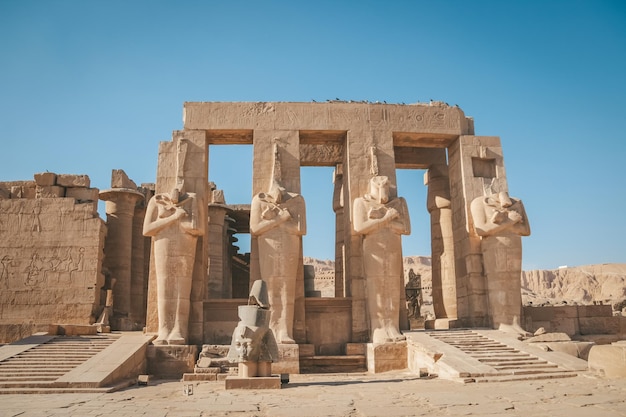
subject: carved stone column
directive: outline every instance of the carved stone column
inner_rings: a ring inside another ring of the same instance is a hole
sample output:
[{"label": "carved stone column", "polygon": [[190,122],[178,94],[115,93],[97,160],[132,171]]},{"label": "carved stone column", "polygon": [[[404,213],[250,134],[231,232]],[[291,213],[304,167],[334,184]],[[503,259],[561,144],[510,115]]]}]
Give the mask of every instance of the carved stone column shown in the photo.
[{"label": "carved stone column", "polygon": [[341,164],[337,164],[333,176],[334,189],[333,198],[333,209],[336,216],[335,229],[335,297],[347,297],[347,290],[344,278],[345,246],[344,239],[344,214],[343,191],[343,169]]},{"label": "carved stone column", "polygon": [[[135,190],[127,188],[115,188],[99,192],[99,199],[106,201],[106,210],[108,231],[105,243],[105,253],[104,266],[108,269],[115,280],[115,284],[113,288],[113,306],[112,329],[117,330],[137,330],[134,325],[135,319],[142,321],[140,317],[133,317],[132,298],[132,273],[133,221],[136,206],[139,201],[144,199],[143,194]],[[142,324],[138,323],[138,327]]]},{"label": "carved stone column", "polygon": [[[452,229],[452,215],[449,186],[448,169],[446,165],[432,165],[425,176],[425,183],[428,187],[427,208],[431,216],[432,277],[432,291],[435,316],[439,323],[445,321],[455,320],[457,316],[457,294],[454,257],[454,243]],[[449,328],[449,324],[440,327]]]}]

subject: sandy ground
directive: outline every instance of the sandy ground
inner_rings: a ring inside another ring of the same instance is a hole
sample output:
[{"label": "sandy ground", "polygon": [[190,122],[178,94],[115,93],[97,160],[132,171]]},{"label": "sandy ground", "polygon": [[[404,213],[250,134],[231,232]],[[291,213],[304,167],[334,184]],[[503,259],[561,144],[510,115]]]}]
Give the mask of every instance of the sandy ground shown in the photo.
[{"label": "sandy ground", "polygon": [[292,375],[289,383],[279,390],[224,390],[224,381],[193,383],[193,395],[183,395],[183,383],[179,381],[151,381],[148,386],[134,386],[117,392],[105,394],[70,394],[0,395],[0,416],[153,416],[291,416],[295,417],[318,416],[462,416],[518,416],[531,417],[626,416],[626,380],[605,380],[582,374],[574,378],[537,381],[467,384],[434,378],[421,378],[405,372],[391,372],[376,375],[362,374]]}]

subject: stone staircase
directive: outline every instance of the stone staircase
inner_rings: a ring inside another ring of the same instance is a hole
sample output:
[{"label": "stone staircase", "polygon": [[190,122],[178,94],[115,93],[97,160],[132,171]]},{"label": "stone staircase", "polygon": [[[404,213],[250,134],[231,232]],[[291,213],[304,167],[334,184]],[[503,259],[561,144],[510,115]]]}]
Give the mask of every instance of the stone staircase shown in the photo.
[{"label": "stone staircase", "polygon": [[[21,393],[107,392],[121,387],[107,382],[121,378],[111,378],[119,368],[118,362],[124,363],[125,355],[115,354],[116,349],[114,343],[120,339],[119,335],[106,334],[102,335],[62,336],[36,335],[0,348],[0,394]],[[138,344],[123,342],[120,350],[129,351],[137,350]],[[110,360],[110,356],[118,356],[114,361]]]},{"label": "stone staircase", "polygon": [[520,349],[493,339],[473,330],[448,330],[444,331],[431,331],[425,332],[428,336],[453,347],[485,366],[480,372],[460,372],[459,375],[464,382],[496,382],[561,378],[573,377],[577,376],[577,372],[570,369],[565,369],[556,364],[527,352],[528,349]]}]

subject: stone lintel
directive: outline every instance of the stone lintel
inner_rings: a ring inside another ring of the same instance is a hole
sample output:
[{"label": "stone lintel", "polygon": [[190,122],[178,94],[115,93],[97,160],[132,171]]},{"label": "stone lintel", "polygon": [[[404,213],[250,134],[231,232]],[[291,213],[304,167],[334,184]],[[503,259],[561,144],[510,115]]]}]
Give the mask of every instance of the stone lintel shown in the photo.
[{"label": "stone lintel", "polygon": [[394,146],[394,151],[396,168],[423,169],[427,169],[434,165],[446,163],[446,150],[442,148],[425,148],[405,146]]},{"label": "stone lintel", "polygon": [[292,130],[324,132],[344,132],[352,129],[403,132],[414,132],[429,133],[429,139],[423,139],[432,146],[443,146],[457,136],[471,133],[471,125],[461,109],[443,104],[416,104],[406,105],[398,104],[331,102],[322,103],[268,102],[185,102],[184,107],[184,130],[205,130],[214,132],[208,134],[209,143],[251,143],[248,131],[257,129],[268,130]]}]

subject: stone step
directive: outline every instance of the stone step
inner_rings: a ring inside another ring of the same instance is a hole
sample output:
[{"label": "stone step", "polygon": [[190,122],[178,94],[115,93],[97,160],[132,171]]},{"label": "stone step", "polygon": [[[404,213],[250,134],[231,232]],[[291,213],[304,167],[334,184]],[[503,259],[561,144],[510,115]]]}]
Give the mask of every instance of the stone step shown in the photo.
[{"label": "stone step", "polygon": [[487,364],[493,367],[506,366],[515,366],[517,367],[527,365],[546,365],[549,363],[546,361],[541,361],[537,359],[530,359],[525,361],[505,361],[507,362],[499,361],[481,360],[480,362]]},{"label": "stone step", "polygon": [[17,384],[9,384],[5,385],[0,383],[0,394],[53,394],[76,393],[110,393],[127,387],[136,383],[135,379],[129,379],[120,382],[112,386],[106,387],[90,387],[68,386],[61,386],[60,384],[41,382],[36,383],[22,384],[25,386],[20,386]]},{"label": "stone step", "polygon": [[7,394],[60,394],[83,393],[108,393],[120,388],[65,388],[43,387],[39,387],[35,388],[31,387],[0,387],[0,395]]},{"label": "stone step", "polygon": [[13,372],[9,373],[0,373],[0,381],[5,381],[5,380],[19,377],[28,378],[52,377],[57,378],[66,373],[64,372]]},{"label": "stone step", "polygon": [[459,348],[465,352],[488,353],[495,354],[499,353],[503,353],[520,352],[516,350],[517,349],[506,347],[488,348],[478,348],[468,347]]},{"label": "stone step", "polygon": [[0,383],[4,384],[5,383],[15,382],[30,381],[54,381],[64,374],[48,376],[43,375],[31,376],[32,375],[12,376],[4,376],[0,379]]},{"label": "stone step", "polygon": [[33,367],[42,366],[62,366],[66,365],[70,366],[74,366],[81,363],[90,358],[82,359],[69,359],[65,358],[60,360],[48,360],[50,361],[39,359],[35,360],[27,359],[12,358],[12,359],[2,362],[3,365],[8,364],[26,366],[35,366]]},{"label": "stone step", "polygon": [[473,382],[479,383],[486,382],[513,382],[526,381],[548,379],[568,378],[577,376],[577,373],[573,372],[563,371],[561,372],[547,373],[528,375],[504,375],[490,376],[470,378],[466,378],[466,382],[469,379]]},{"label": "stone step", "polygon": [[71,358],[80,359],[92,357],[92,356],[99,351],[94,351],[86,353],[84,351],[79,354],[77,353],[72,354],[68,353],[55,353],[49,354],[38,352],[22,353],[13,357],[13,358],[18,359],[30,359],[67,359]]}]

